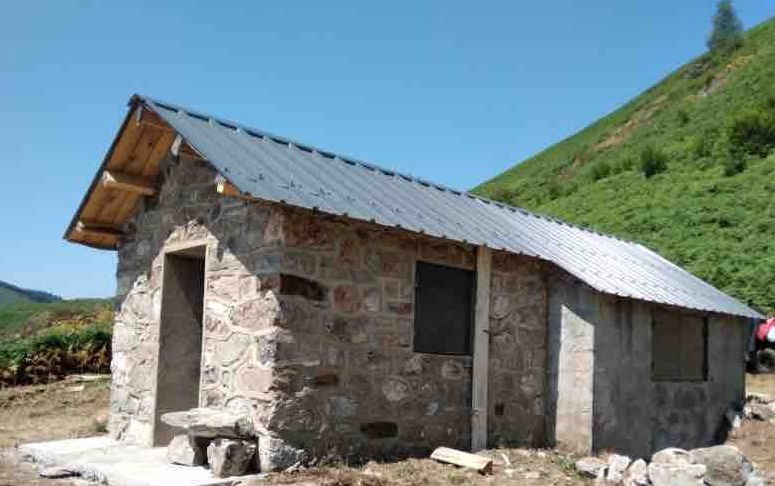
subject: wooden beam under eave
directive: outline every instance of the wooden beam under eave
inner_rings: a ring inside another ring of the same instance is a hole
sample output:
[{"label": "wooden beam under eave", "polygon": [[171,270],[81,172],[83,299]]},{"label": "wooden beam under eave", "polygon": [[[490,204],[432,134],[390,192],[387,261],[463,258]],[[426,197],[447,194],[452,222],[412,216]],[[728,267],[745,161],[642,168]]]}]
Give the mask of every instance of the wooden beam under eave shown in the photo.
[{"label": "wooden beam under eave", "polygon": [[106,248],[112,248],[116,247],[119,241],[120,237],[108,231],[95,228],[82,228],[76,227],[72,230],[70,241],[73,241],[95,247]]},{"label": "wooden beam under eave", "polygon": [[472,399],[471,448],[473,452],[486,449],[488,444],[487,430],[489,406],[488,402],[489,376],[489,354],[490,336],[489,332],[491,269],[492,252],[489,248],[481,246],[476,248],[476,292],[474,326],[473,354]]},{"label": "wooden beam under eave", "polygon": [[119,237],[124,234],[120,226],[114,224],[79,220],[76,225],[76,230],[83,233],[87,233],[99,234],[104,236]]},{"label": "wooden beam under eave", "polygon": [[156,194],[157,190],[155,182],[139,176],[111,170],[104,170],[102,178],[102,184],[104,187],[122,190],[150,196]]}]

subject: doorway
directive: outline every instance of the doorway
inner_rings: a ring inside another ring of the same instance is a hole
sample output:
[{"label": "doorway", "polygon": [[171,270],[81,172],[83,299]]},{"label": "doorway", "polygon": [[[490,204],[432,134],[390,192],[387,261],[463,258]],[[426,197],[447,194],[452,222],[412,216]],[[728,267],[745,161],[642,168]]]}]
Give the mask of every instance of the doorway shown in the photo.
[{"label": "doorway", "polygon": [[198,246],[165,255],[163,266],[162,296],[160,322],[159,344],[153,446],[166,446],[175,434],[174,429],[161,422],[161,415],[168,412],[187,410],[198,406],[199,397],[200,370],[202,351],[202,333],[205,269],[205,246]]}]

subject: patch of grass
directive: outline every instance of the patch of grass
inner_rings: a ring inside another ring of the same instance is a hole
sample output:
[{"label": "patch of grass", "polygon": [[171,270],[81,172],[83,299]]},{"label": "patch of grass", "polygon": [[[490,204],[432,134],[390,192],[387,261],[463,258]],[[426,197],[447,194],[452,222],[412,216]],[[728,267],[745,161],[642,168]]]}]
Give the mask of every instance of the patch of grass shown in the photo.
[{"label": "patch of grass", "polygon": [[687,64],[613,113],[474,189],[479,194],[641,242],[719,288],[764,311],[775,312],[775,247],[769,240],[775,224],[775,152],[775,18],[748,31],[743,46],[731,52],[704,55]]}]

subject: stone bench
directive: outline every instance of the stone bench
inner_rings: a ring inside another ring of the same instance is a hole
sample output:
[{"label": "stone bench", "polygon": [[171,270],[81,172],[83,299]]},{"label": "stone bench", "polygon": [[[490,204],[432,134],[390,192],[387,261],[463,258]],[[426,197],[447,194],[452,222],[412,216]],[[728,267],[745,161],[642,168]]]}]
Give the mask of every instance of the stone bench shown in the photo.
[{"label": "stone bench", "polygon": [[161,420],[171,427],[180,429],[182,433],[174,437],[167,448],[167,458],[171,463],[189,466],[198,466],[209,465],[215,477],[225,477],[242,475],[259,470],[257,435],[250,417],[219,410],[204,408],[197,408],[189,410],[162,414]]}]

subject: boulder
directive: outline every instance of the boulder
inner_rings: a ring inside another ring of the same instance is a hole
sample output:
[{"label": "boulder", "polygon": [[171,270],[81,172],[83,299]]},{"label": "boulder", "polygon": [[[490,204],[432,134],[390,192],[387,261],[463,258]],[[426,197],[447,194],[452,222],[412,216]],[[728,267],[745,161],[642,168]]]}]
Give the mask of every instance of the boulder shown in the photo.
[{"label": "boulder", "polygon": [[689,452],[683,449],[677,448],[665,448],[653,454],[651,459],[651,463],[661,464],[684,465],[689,465],[693,463]]},{"label": "boulder", "polygon": [[653,486],[701,486],[704,484],[703,477],[706,471],[706,466],[699,464],[661,463],[652,462],[648,467],[649,478]]},{"label": "boulder", "polygon": [[190,410],[166,413],[161,416],[161,420],[168,425],[181,429],[186,433],[193,436],[207,438],[252,438],[255,434],[253,424],[249,416],[218,410],[206,408],[195,408]]},{"label": "boulder", "polygon": [[630,464],[632,462],[630,458],[626,456],[615,454],[608,457],[607,466],[607,474],[605,478],[608,481],[614,483],[620,483],[623,479],[623,474]]},{"label": "boulder", "polygon": [[234,439],[215,439],[207,446],[207,459],[214,476],[219,478],[242,475],[255,471],[257,447],[256,443],[253,441]]},{"label": "boulder", "polygon": [[644,459],[636,459],[627,469],[624,473],[622,480],[622,486],[649,486],[648,470],[648,466]]},{"label": "boulder", "polygon": [[590,478],[597,478],[604,473],[607,467],[607,463],[599,458],[593,457],[585,457],[576,461],[575,466],[578,472],[583,476]]},{"label": "boulder", "polygon": [[694,449],[689,453],[694,463],[705,465],[707,469],[705,479],[706,484],[713,486],[744,486],[746,482],[753,472],[753,467],[751,463],[736,447],[729,445],[722,445],[706,448]]},{"label": "boulder", "polygon": [[183,434],[175,436],[171,441],[167,447],[167,458],[170,463],[188,466],[200,466],[206,464],[207,460],[206,448],[208,440]]}]

